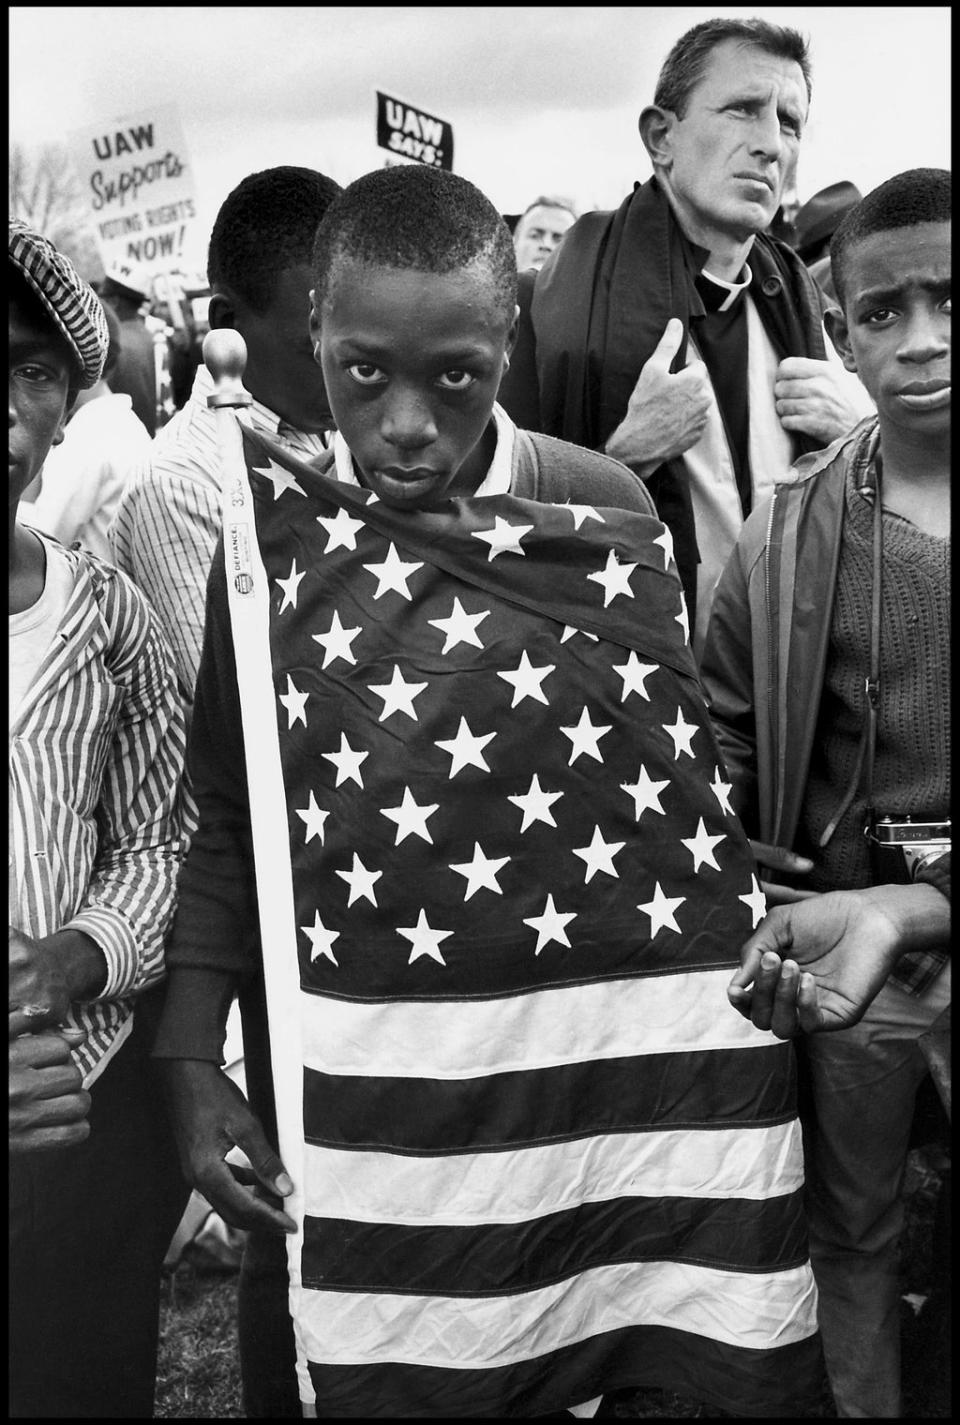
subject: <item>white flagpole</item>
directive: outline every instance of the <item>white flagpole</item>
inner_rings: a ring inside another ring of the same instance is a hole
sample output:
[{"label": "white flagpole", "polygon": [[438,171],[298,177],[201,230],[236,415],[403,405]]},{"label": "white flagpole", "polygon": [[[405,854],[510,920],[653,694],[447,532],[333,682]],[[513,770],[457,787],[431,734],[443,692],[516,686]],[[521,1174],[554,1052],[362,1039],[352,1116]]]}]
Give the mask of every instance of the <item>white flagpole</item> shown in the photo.
[{"label": "white flagpole", "polygon": [[[247,352],[241,334],[227,328],[210,331],[203,342],[202,356],[216,386],[207,403],[215,411],[220,452],[223,531],[227,590],[240,700],[253,841],[270,1044],[280,1155],[295,1188],[283,1207],[297,1224],[297,1232],[287,1236],[290,1312],[296,1322],[301,1288],[300,1268],[304,1213],[304,1146],[302,1100],[303,1059],[300,1030],[300,989],[287,810],[283,784],[269,638],[269,591],[257,541],[254,511],[243,452],[242,435],[236,411],[252,403],[242,384]],[[297,1338],[297,1370],[303,1414],[315,1418],[314,1393],[305,1358]]]}]

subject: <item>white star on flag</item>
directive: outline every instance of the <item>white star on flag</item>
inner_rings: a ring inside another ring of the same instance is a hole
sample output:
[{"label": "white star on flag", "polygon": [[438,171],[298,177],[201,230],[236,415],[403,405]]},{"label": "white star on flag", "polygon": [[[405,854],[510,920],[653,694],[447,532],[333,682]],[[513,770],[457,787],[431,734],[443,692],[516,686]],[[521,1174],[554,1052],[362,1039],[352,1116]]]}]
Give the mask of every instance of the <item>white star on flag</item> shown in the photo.
[{"label": "white star on flag", "polygon": [[378,587],[372,597],[376,602],[385,592],[392,591],[397,592],[409,601],[413,598],[406,583],[412,574],[423,567],[423,562],[406,562],[401,560],[395,545],[391,540],[384,562],[367,564],[362,567],[378,579]]},{"label": "white star on flag", "polygon": [[601,522],[607,522],[597,512],[592,506],[568,502],[565,507],[572,513],[575,523],[576,530],[580,529],[582,523],[587,519],[592,519]]},{"label": "white star on flag", "polygon": [[535,822],[541,822],[556,828],[556,823],[549,809],[552,803],[562,796],[563,792],[548,792],[541,789],[538,774],[533,774],[529,791],[525,794],[508,796],[508,800],[518,806],[523,811],[523,819],[520,831],[524,832]]},{"label": "white star on flag", "polygon": [[330,813],[318,807],[313,791],[310,790],[308,806],[303,809],[296,809],[296,814],[305,824],[305,843],[309,843],[313,836],[318,836],[323,845],[325,822]]},{"label": "white star on flag", "polygon": [[329,959],[335,965],[339,964],[332,950],[332,944],[339,937],[340,932],[328,930],[324,925],[317,910],[313,926],[300,926],[301,931],[311,940],[311,962],[315,960],[321,955]]},{"label": "white star on flag", "polygon": [[475,842],[473,860],[469,863],[450,864],[450,869],[466,878],[467,884],[463,899],[468,901],[478,889],[486,888],[502,895],[503,893],[496,879],[498,872],[511,860],[509,856],[497,859],[487,858],[479,843]]},{"label": "white star on flag", "polygon": [[305,706],[309,693],[299,691],[293,683],[292,677],[287,674],[287,693],[279,695],[279,701],[284,704],[288,715],[288,732],[297,721],[302,721],[305,728],[307,724],[305,712]]},{"label": "white star on flag", "polygon": [[649,915],[651,921],[650,938],[651,940],[664,928],[680,933],[673,912],[685,901],[683,897],[670,898],[664,894],[658,881],[655,885],[653,901],[640,905],[636,908]]},{"label": "white star on flag", "polygon": [[637,782],[633,784],[620,784],[622,790],[634,798],[635,808],[635,818],[638,822],[644,810],[651,810],[661,814],[665,814],[660,801],[660,792],[669,785],[669,779],[661,781],[653,781],[642,764],[639,769]]},{"label": "white star on flag", "polygon": [[732,790],[732,783],[724,782],[721,778],[719,765],[715,771],[715,777],[710,786],[722,811],[730,815],[735,815],[730,800],[729,795]]},{"label": "white star on flag", "polygon": [[298,572],[295,558],[291,563],[290,575],[285,579],[277,578],[273,581],[283,590],[283,599],[277,613],[282,613],[288,606],[296,609],[299,585],[305,575],[305,571]]},{"label": "white star on flag", "polygon": [[505,552],[511,552],[522,556],[526,554],[519,544],[525,535],[533,530],[534,526],[513,525],[499,516],[495,516],[495,524],[492,530],[484,531],[473,531],[472,536],[488,543],[490,547],[488,562],[490,562],[498,555]]},{"label": "white star on flag", "polygon": [[738,899],[750,908],[752,916],[752,928],[756,929],[766,914],[766,898],[755,874],[751,874],[751,890],[749,894],[738,896]]},{"label": "white star on flag", "polygon": [[589,883],[596,872],[601,871],[615,878],[620,877],[613,864],[613,858],[627,843],[606,843],[601,836],[599,825],[595,825],[594,833],[590,845],[582,848],[572,848],[574,855],[582,859],[586,864],[585,883]]},{"label": "white star on flag", "polygon": [[604,588],[604,608],[608,607],[614,598],[621,594],[631,598],[635,597],[634,591],[630,588],[629,580],[632,573],[637,567],[636,563],[620,563],[613,549],[608,552],[607,562],[603,570],[587,575],[587,580],[599,583]]},{"label": "white star on flag", "polygon": [[556,665],[542,665],[536,668],[531,664],[526,650],[523,650],[518,668],[511,672],[499,672],[497,676],[513,685],[513,696],[510,708],[516,707],[526,696],[545,704],[550,705],[542,689],[542,683],[547,676],[554,671]]},{"label": "white star on flag", "polygon": [[698,730],[697,725],[686,723],[683,719],[681,710],[678,706],[676,723],[671,725],[662,725],[664,730],[669,734],[675,744],[675,760],[679,759],[681,751],[692,757],[696,757],[691,748],[692,737]]},{"label": "white star on flag", "polygon": [[362,630],[361,626],[349,629],[343,628],[338,611],[334,612],[329,630],[324,634],[314,634],[310,636],[324,648],[323,669],[339,657],[355,666],[358,660],[352,651],[352,642]]},{"label": "white star on flag", "polygon": [[272,482],[274,491],[273,497],[275,501],[287,490],[292,490],[301,496],[306,497],[305,491],[301,488],[292,474],[268,457],[268,468],[265,469],[259,466],[251,466],[255,473],[263,475]]},{"label": "white star on flag", "polygon": [[652,673],[659,670],[659,665],[648,665],[640,662],[635,651],[631,650],[628,655],[628,659],[625,664],[613,665],[613,670],[623,679],[623,689],[620,700],[624,702],[631,693],[637,693],[649,702],[650,696],[645,689],[645,680]]},{"label": "white star on flag", "polygon": [[681,843],[689,849],[693,857],[694,863],[693,870],[695,874],[702,864],[706,864],[719,871],[719,865],[713,853],[713,847],[725,839],[723,834],[712,836],[707,833],[704,820],[701,816],[696,834],[693,838],[681,838]]},{"label": "white star on flag", "polygon": [[384,701],[384,706],[379,718],[380,723],[396,712],[402,712],[415,721],[420,721],[413,707],[413,699],[429,686],[427,682],[419,683],[406,682],[402,676],[399,666],[395,664],[391,682],[385,685],[367,685],[369,690]]},{"label": "white star on flag", "polygon": [[490,769],[483,756],[483,748],[496,736],[495,731],[485,735],[473,735],[465,717],[461,716],[456,738],[449,740],[437,740],[435,744],[450,755],[452,760],[449,776],[450,780],[461,770],[468,765],[472,765],[488,773]]},{"label": "white star on flag", "polygon": [[412,962],[425,954],[442,965],[446,963],[439,949],[439,944],[455,932],[447,930],[435,930],[430,927],[425,910],[421,908],[416,927],[397,927],[397,933],[412,942],[408,965]]},{"label": "white star on flag", "polygon": [[433,839],[426,827],[426,821],[438,808],[439,804],[421,806],[416,803],[408,785],[400,805],[392,808],[382,808],[380,813],[396,823],[397,831],[395,845],[399,845],[409,835],[415,834],[432,845]]},{"label": "white star on flag", "polygon": [[599,739],[611,730],[612,725],[593,725],[585,705],[578,723],[575,727],[563,727],[559,730],[571,740],[572,745],[568,766],[572,764],[583,753],[603,763],[603,758],[598,748]]},{"label": "white star on flag", "polygon": [[674,556],[674,548],[672,535],[670,529],[665,527],[663,533],[651,542],[662,547],[664,551],[664,570],[668,569],[671,560]]},{"label": "white star on flag", "polygon": [[317,521],[327,532],[328,540],[323,552],[327,555],[340,547],[352,551],[356,551],[356,535],[364,526],[364,522],[349,515],[346,509],[340,509],[334,518],[318,516]]},{"label": "white star on flag", "polygon": [[447,618],[426,620],[430,625],[439,628],[445,635],[445,642],[441,652],[445,654],[460,643],[467,643],[479,648],[484,647],[477,632],[478,624],[490,614],[488,609],[470,615],[463,607],[459,597],[454,597],[451,613]]},{"label": "white star on flag", "polygon": [[351,780],[355,781],[362,789],[363,783],[360,771],[360,765],[370,753],[366,751],[358,751],[352,748],[347,739],[345,734],[341,732],[341,744],[338,752],[326,753],[321,754],[324,759],[332,762],[337,769],[337,775],[335,787],[339,787],[344,781]]},{"label": "white star on flag", "polygon": [[679,614],[675,616],[675,620],[679,623],[684,634],[684,639],[685,643],[689,644],[689,620],[685,596],[681,593],[681,610]]},{"label": "white star on flag", "polygon": [[544,910],[539,916],[524,918],[523,922],[538,932],[538,939],[534,954],[539,955],[545,946],[553,941],[570,948],[570,942],[564,927],[576,917],[576,913],[564,913],[557,911],[552,893],[547,895]]},{"label": "white star on flag", "polygon": [[584,630],[579,629],[569,625],[565,625],[560,640],[561,645],[570,639],[570,638],[579,633],[590,640],[595,642],[599,641],[597,635]]},{"label": "white star on flag", "polygon": [[338,870],[334,873],[347,883],[350,889],[347,905],[352,906],[357,899],[364,898],[376,907],[377,903],[373,887],[378,879],[382,876],[383,871],[371,871],[367,869],[359,856],[354,852],[352,869],[348,872]]}]

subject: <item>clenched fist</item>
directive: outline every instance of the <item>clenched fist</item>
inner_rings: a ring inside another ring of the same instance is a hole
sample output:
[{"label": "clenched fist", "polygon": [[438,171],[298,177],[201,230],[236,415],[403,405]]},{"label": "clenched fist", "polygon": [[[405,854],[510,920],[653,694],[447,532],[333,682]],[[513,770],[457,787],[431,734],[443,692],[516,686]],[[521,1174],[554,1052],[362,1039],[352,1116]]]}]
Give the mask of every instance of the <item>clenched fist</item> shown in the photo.
[{"label": "clenched fist", "polygon": [[777,414],[784,429],[805,434],[825,445],[850,431],[866,412],[851,399],[851,391],[843,371],[827,361],[801,357],[789,357],[780,362],[775,380],[774,393]]},{"label": "clenched fist", "polygon": [[679,318],[671,318],[656,348],[643,367],[630,398],[624,419],[606,442],[605,452],[629,466],[645,479],[663,462],[682,454],[696,443],[703,431],[714,396],[705,364],[697,359],[675,375],[670,372],[670,365],[680,346],[683,335],[683,324]]}]

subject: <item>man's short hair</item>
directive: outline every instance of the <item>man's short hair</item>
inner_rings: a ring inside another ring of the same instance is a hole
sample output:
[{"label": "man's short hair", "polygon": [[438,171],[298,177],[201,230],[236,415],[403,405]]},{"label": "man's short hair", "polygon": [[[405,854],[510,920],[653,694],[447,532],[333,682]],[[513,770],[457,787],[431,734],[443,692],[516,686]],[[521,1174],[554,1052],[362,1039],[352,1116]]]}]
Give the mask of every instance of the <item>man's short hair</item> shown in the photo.
[{"label": "man's short hair", "polygon": [[712,50],[723,41],[733,38],[755,46],[779,58],[796,62],[803,73],[809,103],[812,91],[808,42],[799,31],[758,18],[714,18],[694,26],[678,39],[670,51],[660,71],[654,97],[654,105],[671,111],[679,118],[683,118],[690,95],[703,76]]},{"label": "man's short hair", "polygon": [[310,264],[314,237],[318,225],[334,198],[342,191],[340,185],[322,173],[303,167],[279,166],[248,175],[225,199],[216,217],[209,245],[207,273],[211,291],[226,291],[244,301],[253,311],[262,314],[270,308],[280,275],[292,267]]},{"label": "man's short hair", "polygon": [[540,195],[522,211],[518,220],[517,227],[530,212],[539,207],[545,207],[558,209],[569,212],[575,219],[579,216],[571,201],[564,197]]},{"label": "man's short hair", "polygon": [[465,178],[425,164],[390,166],[367,174],[347,186],[331,205],[318,229],[312,257],[318,306],[331,291],[340,259],[346,258],[369,265],[446,275],[465,267],[480,265],[488,269],[496,298],[508,322],[512,320],[516,303],[517,277],[515,253],[509,228],[488,198]]},{"label": "man's short hair", "polygon": [[910,227],[929,222],[949,222],[951,218],[951,171],[941,169],[919,168],[898,174],[875,188],[843,217],[831,241],[830,248],[831,271],[840,306],[846,308],[846,278],[850,250],[859,242],[876,233]]}]

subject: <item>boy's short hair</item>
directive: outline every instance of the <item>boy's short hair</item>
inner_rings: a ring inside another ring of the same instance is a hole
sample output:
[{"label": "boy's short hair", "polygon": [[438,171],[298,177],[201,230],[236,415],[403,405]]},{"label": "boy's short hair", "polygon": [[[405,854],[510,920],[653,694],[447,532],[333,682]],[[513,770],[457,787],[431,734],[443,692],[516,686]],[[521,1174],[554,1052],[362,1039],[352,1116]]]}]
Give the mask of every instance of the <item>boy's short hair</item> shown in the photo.
[{"label": "boy's short hair", "polygon": [[487,266],[497,301],[508,323],[514,318],[517,289],[516,259],[510,229],[487,197],[465,178],[426,164],[392,166],[368,173],[347,186],[330,207],[318,229],[313,252],[313,267],[318,307],[331,290],[339,260],[345,257],[368,265],[445,275],[475,264]]},{"label": "boy's short hair", "polygon": [[331,202],[342,190],[338,182],[315,170],[294,166],[279,166],[248,175],[225,199],[215,221],[209,245],[207,273],[211,291],[227,289],[260,315],[268,310],[273,300],[279,275],[294,266],[310,266],[315,231]]},{"label": "boy's short hair", "polygon": [[759,18],[742,18],[726,17],[706,20],[692,27],[677,40],[668,54],[660,70],[653,101],[656,106],[669,110],[682,120],[692,91],[703,77],[712,50],[728,39],[739,39],[779,58],[796,62],[802,70],[809,104],[812,92],[810,60],[807,40],[799,31]]},{"label": "boy's short hair", "polygon": [[75,378],[70,381],[71,390],[91,388],[100,378],[108,351],[109,335],[103,307],[92,287],[81,278],[71,263],[49,240],[20,220],[10,218],[9,223],[9,265],[37,300],[43,313],[66,343],[75,363]]},{"label": "boy's short hair", "polygon": [[877,187],[843,217],[831,241],[830,248],[831,271],[834,285],[840,305],[845,309],[847,257],[851,248],[867,237],[876,233],[909,227],[928,222],[946,222],[951,220],[951,173],[947,169],[917,168],[897,175]]}]

